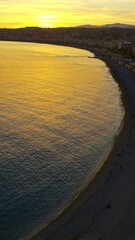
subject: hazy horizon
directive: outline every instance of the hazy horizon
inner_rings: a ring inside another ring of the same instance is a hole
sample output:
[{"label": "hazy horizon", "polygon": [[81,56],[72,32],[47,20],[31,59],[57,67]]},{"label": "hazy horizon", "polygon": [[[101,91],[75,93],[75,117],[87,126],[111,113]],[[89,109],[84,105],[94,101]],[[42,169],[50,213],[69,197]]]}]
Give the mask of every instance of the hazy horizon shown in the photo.
[{"label": "hazy horizon", "polygon": [[54,27],[48,27],[34,26],[28,25],[30,26],[26,26],[20,27],[22,26],[18,27],[0,27],[0,29],[5,29],[3,28],[12,29],[29,28],[36,28],[47,29],[52,28],[50,29],[63,28],[73,28],[71,27],[75,28],[81,26],[79,27],[83,26],[82,27],[88,26],[89,29],[89,26],[98,28],[99,26],[99,28],[102,27],[109,25],[116,25],[114,24],[118,25],[116,24],[131,26],[132,29],[132,25],[134,29],[135,25],[135,24],[121,23],[108,23],[101,25],[93,25],[89,23],[85,23],[87,24],[82,24],[75,26],[68,26]]}]

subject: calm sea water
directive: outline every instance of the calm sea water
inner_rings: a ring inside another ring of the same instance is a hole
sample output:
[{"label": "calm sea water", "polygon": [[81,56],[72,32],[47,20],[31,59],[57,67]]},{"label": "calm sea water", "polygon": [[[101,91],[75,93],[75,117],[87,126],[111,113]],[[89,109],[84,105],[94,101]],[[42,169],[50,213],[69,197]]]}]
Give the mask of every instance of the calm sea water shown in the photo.
[{"label": "calm sea water", "polygon": [[0,155],[0,240],[16,240],[21,239],[39,228],[45,224],[69,203],[86,183],[105,158],[112,146],[123,116],[121,108],[120,93],[117,85],[110,74],[108,69],[104,63],[100,60],[88,57],[93,55],[86,51],[72,48],[58,46],[27,43],[4,42],[0,42]]}]

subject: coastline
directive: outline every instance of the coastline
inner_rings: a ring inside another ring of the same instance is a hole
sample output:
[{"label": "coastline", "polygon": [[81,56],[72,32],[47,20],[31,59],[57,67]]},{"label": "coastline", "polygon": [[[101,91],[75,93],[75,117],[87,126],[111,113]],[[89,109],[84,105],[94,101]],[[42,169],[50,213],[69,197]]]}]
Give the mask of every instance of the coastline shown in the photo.
[{"label": "coastline", "polygon": [[133,75],[128,70],[121,66],[114,60],[109,57],[102,54],[102,50],[91,49],[87,49],[94,53],[96,57],[105,62],[115,80],[119,85],[122,92],[122,99],[125,109],[125,114],[123,122],[123,126],[117,137],[113,148],[104,164],[94,178],[69,206],[55,219],[48,225],[33,236],[27,239],[36,240],[76,240],[88,240],[86,239],[96,240],[113,239],[111,240],[132,239],[135,235],[134,225],[135,221],[135,213],[133,208],[130,203],[134,204],[135,200],[135,195],[133,187],[135,183],[134,177],[135,165],[135,155],[134,142],[135,138],[133,135],[135,132],[135,104],[134,106],[135,98],[135,87]]}]

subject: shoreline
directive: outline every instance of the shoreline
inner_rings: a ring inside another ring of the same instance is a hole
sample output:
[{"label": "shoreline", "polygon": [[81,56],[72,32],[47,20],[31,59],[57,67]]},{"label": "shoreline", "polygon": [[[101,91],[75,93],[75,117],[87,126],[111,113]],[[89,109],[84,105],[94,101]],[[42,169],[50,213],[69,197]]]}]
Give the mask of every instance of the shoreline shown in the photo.
[{"label": "shoreline", "polygon": [[[122,191],[124,191],[123,184],[119,187],[119,179],[121,182],[121,174],[126,171],[124,162],[122,158],[125,152],[125,144],[126,146],[126,151],[129,152],[129,147],[132,148],[133,152],[132,160],[134,160],[135,156],[134,143],[127,143],[132,134],[132,131],[135,131],[135,125],[133,128],[135,108],[133,101],[135,102],[135,87],[133,83],[134,77],[128,70],[121,66],[114,60],[109,57],[102,54],[102,50],[90,49],[86,49],[96,55],[94,56],[105,62],[110,71],[111,74],[120,87],[122,102],[125,108],[125,115],[122,122],[123,126],[118,133],[112,149],[109,155],[103,165],[92,180],[74,200],[57,218],[53,220],[44,228],[40,230],[32,237],[27,238],[30,240],[76,240],[86,240],[88,239],[93,240],[110,239],[114,240],[118,239],[120,240],[128,236],[127,240],[131,239],[129,233],[128,227],[123,229],[121,224],[123,219],[121,214],[126,202],[128,205],[129,199],[123,201]],[[121,210],[116,206],[115,211],[113,210],[111,200],[101,202],[104,199],[109,199],[112,195],[112,188],[113,186],[113,199],[120,197],[119,198],[119,207],[121,204]],[[126,172],[123,183],[130,182],[135,183],[135,181],[131,175],[128,177]],[[135,195],[133,189],[129,189],[132,194],[131,202],[135,202]],[[106,213],[111,212],[111,220],[110,222]],[[134,226],[131,234],[131,237],[135,236]],[[127,164],[128,161],[128,156],[125,156],[124,159]],[[124,229],[127,229],[127,236],[123,232]],[[112,229],[116,237],[114,238],[111,233]],[[133,166],[135,171],[135,163],[132,161]],[[103,223],[99,220],[100,218],[105,223],[102,227]],[[130,101],[130,95],[134,97]],[[132,81],[127,83],[127,79]],[[132,218],[135,219],[135,213]],[[119,192],[122,194],[119,197]],[[130,94],[129,90],[133,92]],[[126,224],[124,221],[124,227]],[[134,222],[130,225],[134,225]],[[123,230],[119,230],[121,227]],[[103,211],[101,215],[101,210]]]}]

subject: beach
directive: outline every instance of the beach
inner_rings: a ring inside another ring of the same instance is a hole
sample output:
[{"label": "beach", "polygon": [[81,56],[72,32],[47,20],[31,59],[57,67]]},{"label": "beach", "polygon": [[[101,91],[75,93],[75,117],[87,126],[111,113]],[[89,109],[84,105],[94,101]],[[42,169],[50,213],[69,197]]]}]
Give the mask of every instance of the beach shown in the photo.
[{"label": "beach", "polygon": [[35,240],[89,240],[134,240],[135,238],[135,193],[135,179],[134,175],[135,169],[135,98],[135,79],[134,75],[122,66],[121,66],[114,60],[109,57],[104,55],[101,50],[91,49],[91,52],[95,53],[95,56],[105,62],[114,78],[119,85],[122,93],[122,99],[125,110],[125,114],[119,134],[116,138],[114,146],[103,166],[93,179],[73,202],[55,219],[49,224],[31,237],[28,239]]}]

